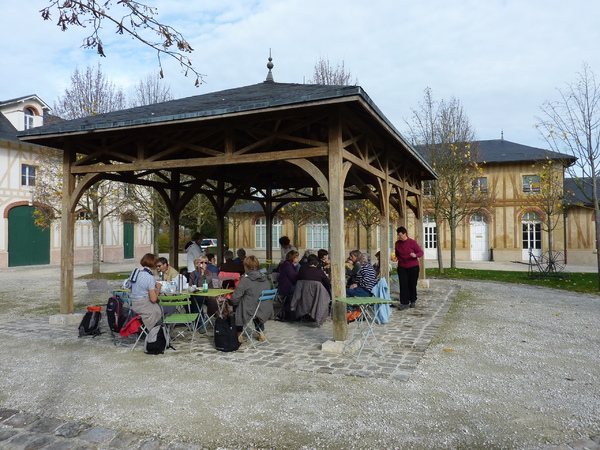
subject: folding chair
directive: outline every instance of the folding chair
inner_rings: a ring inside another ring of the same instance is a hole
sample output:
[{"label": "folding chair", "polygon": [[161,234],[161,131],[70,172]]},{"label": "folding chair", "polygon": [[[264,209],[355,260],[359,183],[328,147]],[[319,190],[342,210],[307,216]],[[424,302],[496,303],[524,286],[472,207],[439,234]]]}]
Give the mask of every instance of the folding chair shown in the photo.
[{"label": "folding chair", "polygon": [[[259,298],[258,299],[257,306],[253,314],[248,323],[244,326],[242,331],[242,335],[247,337],[248,340],[253,347],[256,348],[255,344],[252,338],[252,336],[255,331],[256,326],[254,322],[260,308],[262,302],[274,299],[278,289],[271,289],[269,290],[263,290]],[[268,342],[268,339],[265,341]]]},{"label": "folding chair", "polygon": [[[132,352],[137,345],[139,341],[147,335],[148,331],[139,315],[135,315],[127,321],[121,330],[119,334],[120,335],[119,344],[123,344],[125,339],[129,336],[137,333],[136,339],[131,349]],[[116,341],[114,345],[118,345]]]},{"label": "folding chair", "polygon": [[[169,327],[171,335],[176,325],[181,324],[185,325],[186,329],[192,332],[190,351],[191,351],[193,347],[199,313],[193,313],[177,312],[167,317],[163,317],[163,323]],[[190,311],[191,302],[190,297],[187,293],[183,295],[176,295],[169,298],[161,297],[161,306],[174,306],[182,309],[187,307],[187,311]],[[173,339],[184,335],[185,329],[177,334]]]}]

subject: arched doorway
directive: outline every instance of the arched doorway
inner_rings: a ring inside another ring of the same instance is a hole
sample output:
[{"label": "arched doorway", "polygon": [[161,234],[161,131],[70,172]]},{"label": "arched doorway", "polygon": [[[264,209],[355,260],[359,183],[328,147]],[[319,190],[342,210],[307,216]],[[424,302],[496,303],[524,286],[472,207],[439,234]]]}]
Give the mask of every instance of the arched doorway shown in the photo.
[{"label": "arched doorway", "polygon": [[470,256],[472,261],[485,261],[489,260],[489,252],[488,223],[487,218],[484,214],[476,213],[471,216],[470,223]]},{"label": "arched doorway", "polygon": [[9,266],[41,265],[50,263],[50,229],[39,227],[35,225],[34,208],[30,206],[17,206],[10,209],[8,213],[8,240]]},{"label": "arched doorway", "polygon": [[535,257],[541,256],[542,250],[541,227],[541,219],[538,213],[529,211],[525,213],[522,218],[522,260],[529,260],[529,251],[530,249]]}]

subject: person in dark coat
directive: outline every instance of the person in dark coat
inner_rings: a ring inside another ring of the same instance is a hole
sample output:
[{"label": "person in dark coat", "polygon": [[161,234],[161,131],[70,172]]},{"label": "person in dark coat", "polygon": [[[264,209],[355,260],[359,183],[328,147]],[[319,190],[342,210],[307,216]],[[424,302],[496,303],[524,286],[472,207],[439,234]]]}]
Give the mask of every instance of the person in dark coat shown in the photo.
[{"label": "person in dark coat", "polygon": [[293,250],[286,254],[286,260],[279,266],[278,289],[278,293],[282,296],[287,296],[293,293],[294,285],[296,284],[297,274],[297,270],[296,265],[298,264],[299,254],[297,251]]},{"label": "person in dark coat", "polygon": [[[244,266],[245,272],[231,297],[230,302],[233,306],[237,308],[235,315],[239,341],[243,342],[242,329],[249,322],[257,307],[260,296],[263,290],[268,290],[272,287],[265,274],[260,271],[260,265],[257,258],[252,255],[248,255],[244,260]],[[273,300],[260,301],[260,306],[254,323],[258,336],[258,341],[264,341],[266,338],[264,334],[264,324],[273,314]]]},{"label": "person in dark coat", "polygon": [[307,258],[307,263],[305,266],[301,267],[298,273],[297,281],[303,280],[320,281],[327,290],[331,297],[331,283],[329,279],[323,270],[319,266],[319,261],[318,256],[312,255]]},{"label": "person in dark coat", "polygon": [[226,272],[237,273],[244,274],[244,268],[243,264],[234,261],[233,258],[234,254],[231,250],[227,250],[224,254],[225,261],[219,267],[220,272]]}]

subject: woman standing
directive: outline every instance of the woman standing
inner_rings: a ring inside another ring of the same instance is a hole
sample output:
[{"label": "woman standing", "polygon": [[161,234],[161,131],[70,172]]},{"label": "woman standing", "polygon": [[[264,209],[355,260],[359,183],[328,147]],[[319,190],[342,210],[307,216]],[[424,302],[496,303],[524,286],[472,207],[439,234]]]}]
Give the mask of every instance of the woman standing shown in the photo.
[{"label": "woman standing", "polygon": [[162,320],[163,314],[162,309],[158,302],[158,294],[161,286],[159,282],[154,279],[153,269],[157,268],[158,260],[156,255],[148,253],[141,258],[140,263],[143,269],[135,269],[127,283],[131,285],[131,291],[130,295],[131,301],[131,306],[135,313],[141,316],[142,321],[148,330],[152,329],[158,322]]},{"label": "woman standing", "polygon": [[[230,300],[230,304],[237,307],[235,315],[238,332],[238,337],[241,343],[243,341],[242,330],[245,325],[249,322],[257,307],[262,290],[270,290],[270,283],[262,272],[260,272],[260,265],[256,256],[250,255],[244,259],[245,274],[243,275]],[[260,301],[260,306],[254,323],[258,336],[258,341],[263,341],[266,339],[264,333],[264,324],[273,314],[273,300]]]},{"label": "woman standing", "polygon": [[399,279],[401,310],[409,308],[414,308],[417,300],[417,283],[419,275],[419,262],[418,258],[422,257],[424,253],[416,241],[407,236],[407,230],[402,226],[397,229],[398,239],[395,245],[395,252],[398,263],[398,275]]}]

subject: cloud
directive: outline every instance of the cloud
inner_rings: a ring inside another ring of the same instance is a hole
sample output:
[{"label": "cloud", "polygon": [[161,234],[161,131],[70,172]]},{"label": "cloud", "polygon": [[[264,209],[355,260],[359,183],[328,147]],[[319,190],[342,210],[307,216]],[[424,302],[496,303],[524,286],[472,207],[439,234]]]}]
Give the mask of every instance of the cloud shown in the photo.
[{"label": "cloud", "polygon": [[[600,29],[595,23],[600,11],[600,4],[583,0],[562,1],[466,0],[443,1],[373,0],[366,2],[355,0],[212,0],[193,2],[181,0],[162,0],[151,3],[158,8],[158,19],[173,26],[186,36],[195,50],[191,57],[198,70],[206,75],[206,84],[193,88],[194,78],[182,76],[180,66],[166,58],[161,58],[168,83],[176,98],[263,82],[267,74],[267,56],[272,49],[275,81],[301,83],[312,77],[314,65],[319,57],[343,63],[384,113],[400,130],[405,129],[404,121],[422,98],[425,87],[431,87],[436,99],[459,97],[481,139],[496,139],[504,129],[505,138],[528,145],[544,146],[533,127],[542,102],[556,98],[556,88],[574,80],[583,60],[600,73],[600,55],[596,47],[600,39]],[[107,76],[127,90],[148,73],[158,73],[156,53],[128,37],[115,35],[108,24],[103,31],[108,58],[99,58],[94,51],[80,49],[86,30],[71,29],[63,34],[53,22],[44,22],[38,12],[49,0],[5,0],[0,5],[0,27],[3,43],[0,53],[4,67],[0,98],[8,99],[35,92],[51,105],[63,91],[74,68],[100,62]]]}]

